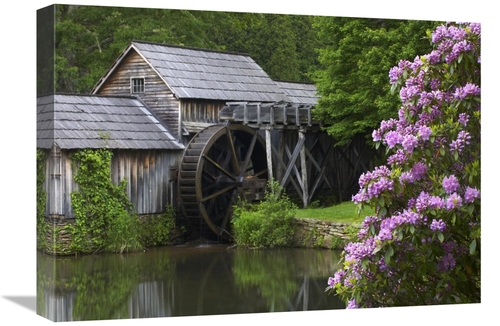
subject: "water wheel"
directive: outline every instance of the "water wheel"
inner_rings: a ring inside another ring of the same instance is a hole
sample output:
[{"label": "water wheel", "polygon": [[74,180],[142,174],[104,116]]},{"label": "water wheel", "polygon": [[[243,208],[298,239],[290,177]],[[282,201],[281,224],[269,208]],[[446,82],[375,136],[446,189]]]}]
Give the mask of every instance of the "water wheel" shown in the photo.
[{"label": "water wheel", "polygon": [[228,124],[226,125],[215,125],[206,128],[194,136],[185,149],[180,165],[178,181],[178,193],[180,198],[181,210],[183,214],[193,226],[201,230],[202,236],[207,236],[207,228],[209,234],[227,239],[230,233],[230,220],[233,206],[239,196],[248,200],[258,200],[263,198],[267,179],[267,167],[265,143],[262,137],[252,128],[238,124]]}]

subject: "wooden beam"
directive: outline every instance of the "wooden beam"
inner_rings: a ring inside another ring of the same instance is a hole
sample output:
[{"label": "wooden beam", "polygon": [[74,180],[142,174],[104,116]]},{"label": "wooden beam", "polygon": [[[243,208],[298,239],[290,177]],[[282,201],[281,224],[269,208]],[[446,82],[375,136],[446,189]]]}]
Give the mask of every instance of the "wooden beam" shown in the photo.
[{"label": "wooden beam", "polygon": [[247,125],[248,123],[248,108],[246,102],[243,106],[244,109],[243,120],[244,125]]},{"label": "wooden beam", "polygon": [[296,125],[299,126],[300,126],[300,117],[299,106],[297,105],[292,106],[294,107],[295,111]]},{"label": "wooden beam", "polygon": [[332,152],[333,146],[334,145],[330,144],[322,164],[322,167],[319,175],[315,182],[309,195],[309,203],[312,199],[312,195],[313,196],[322,179],[324,179],[328,185],[333,191],[333,188],[326,177],[325,174],[326,169],[329,163],[329,156],[330,158]]},{"label": "wooden beam", "polygon": [[257,103],[257,124],[260,126],[262,124],[261,115],[261,107],[260,103]]},{"label": "wooden beam", "polygon": [[[322,165],[322,166],[319,165],[310,152],[306,147],[306,154],[309,158],[309,159],[319,172],[322,174],[321,171],[325,169],[326,165],[327,162],[328,164],[328,156],[330,155],[332,146],[330,143],[330,145],[326,154],[326,155],[323,160]],[[323,177],[321,178],[324,178],[329,187],[332,188],[332,187],[327,179],[323,173]]]},{"label": "wooden beam", "polygon": [[305,131],[300,129],[299,134],[299,140],[302,144],[300,152],[301,163],[302,177],[303,193],[302,191],[303,201],[303,207],[305,208],[307,207],[309,203],[308,184],[307,172],[306,159],[306,150],[304,145],[303,145],[305,141]]},{"label": "wooden beam", "polygon": [[[278,152],[273,145],[272,148],[275,159],[279,162],[278,163],[281,167],[286,169],[287,167],[283,160],[283,153],[282,152],[278,153]],[[293,178],[289,179],[292,183],[297,192],[299,193],[302,191],[301,190],[299,186]],[[282,179],[280,176],[279,182],[282,187],[285,185],[287,180],[284,180],[284,175]]]},{"label": "wooden beam", "polygon": [[[292,155],[290,159],[290,161],[284,176],[283,179],[284,180],[286,181],[288,178],[291,172],[291,171],[295,165],[295,162],[298,157],[300,153],[300,150],[303,144],[304,140],[304,138],[299,138],[299,139]],[[284,186],[284,184],[281,185]]]},{"label": "wooden beam", "polygon": [[231,157],[233,162],[235,173],[237,175],[241,174],[240,173],[240,168],[234,143],[233,136],[231,133],[231,132],[228,125],[226,125],[226,135],[228,139],[229,143]]},{"label": "wooden beam", "polygon": [[273,182],[273,173],[272,154],[272,147],[271,136],[271,132],[269,128],[265,128],[266,144],[266,156],[268,168],[268,178],[269,182]]},{"label": "wooden beam", "polygon": [[244,176],[247,171],[248,166],[251,158],[251,153],[252,155],[255,146],[258,134],[258,133],[259,132],[255,131],[253,136],[244,161],[242,167],[241,167],[239,176],[242,177]]},{"label": "wooden beam", "polygon": [[[293,166],[293,170],[295,174],[297,180],[299,184],[297,188],[296,186],[297,193],[302,197],[303,193],[303,189],[302,178],[296,165],[294,161],[293,164],[290,166]],[[285,150],[287,155],[289,159],[293,156],[292,155],[288,147],[289,146],[285,146]],[[294,180],[293,177],[290,176],[290,180]],[[284,187],[286,187],[286,183],[285,182]],[[291,163],[290,161],[289,164]]]}]

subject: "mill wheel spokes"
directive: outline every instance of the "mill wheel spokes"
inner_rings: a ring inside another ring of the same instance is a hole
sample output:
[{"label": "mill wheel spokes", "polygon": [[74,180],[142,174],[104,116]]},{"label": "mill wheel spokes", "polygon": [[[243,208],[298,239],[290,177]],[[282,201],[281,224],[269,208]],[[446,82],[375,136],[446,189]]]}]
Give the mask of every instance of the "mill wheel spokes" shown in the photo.
[{"label": "mill wheel spokes", "polygon": [[[249,183],[249,179],[258,180],[260,185],[265,184],[265,179],[267,175],[267,167],[264,142],[262,138],[254,129],[241,125],[218,125],[207,128],[195,136],[188,145],[182,160],[179,181],[181,204],[184,215],[193,222],[199,223],[201,219],[217,236],[224,236],[230,227],[230,219],[233,205],[238,196],[244,195],[247,188],[251,188],[257,182]],[[249,190],[255,192],[255,188]]]}]

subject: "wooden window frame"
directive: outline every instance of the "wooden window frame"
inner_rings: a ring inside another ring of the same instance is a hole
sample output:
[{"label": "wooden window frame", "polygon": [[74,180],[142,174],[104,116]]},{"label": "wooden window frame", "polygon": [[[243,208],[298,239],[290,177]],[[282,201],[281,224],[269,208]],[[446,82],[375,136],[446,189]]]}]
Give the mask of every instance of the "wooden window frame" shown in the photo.
[{"label": "wooden window frame", "polygon": [[[130,81],[131,85],[131,94],[141,94],[145,93],[145,77],[132,77]],[[142,81],[142,83],[140,82],[137,85],[136,83],[137,81]]]}]

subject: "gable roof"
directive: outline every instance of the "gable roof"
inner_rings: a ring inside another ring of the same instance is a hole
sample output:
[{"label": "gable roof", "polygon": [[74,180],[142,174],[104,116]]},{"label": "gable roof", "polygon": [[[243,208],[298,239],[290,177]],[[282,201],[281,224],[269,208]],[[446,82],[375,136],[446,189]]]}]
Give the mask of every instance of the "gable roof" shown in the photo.
[{"label": "gable roof", "polygon": [[317,91],[316,86],[312,83],[305,83],[285,81],[276,81],[277,85],[282,89],[289,98],[291,103],[295,104],[304,105],[309,105],[314,106],[317,104],[319,96],[317,95]]},{"label": "gable roof", "polygon": [[182,149],[185,147],[172,137],[167,128],[150,112],[145,104],[140,99],[133,97],[119,97],[92,95],[79,95],[56,94],[37,98],[37,148],[51,148],[55,142],[61,149],[92,148],[135,149]]},{"label": "gable roof", "polygon": [[136,50],[165,82],[177,97],[183,99],[204,99],[228,101],[289,102],[290,100],[276,84],[266,73],[250,56],[243,54],[211,50],[193,48],[138,41],[133,41],[115,62],[109,71],[98,83],[94,88],[93,93],[96,93],[118,66],[121,61],[130,51]]}]

